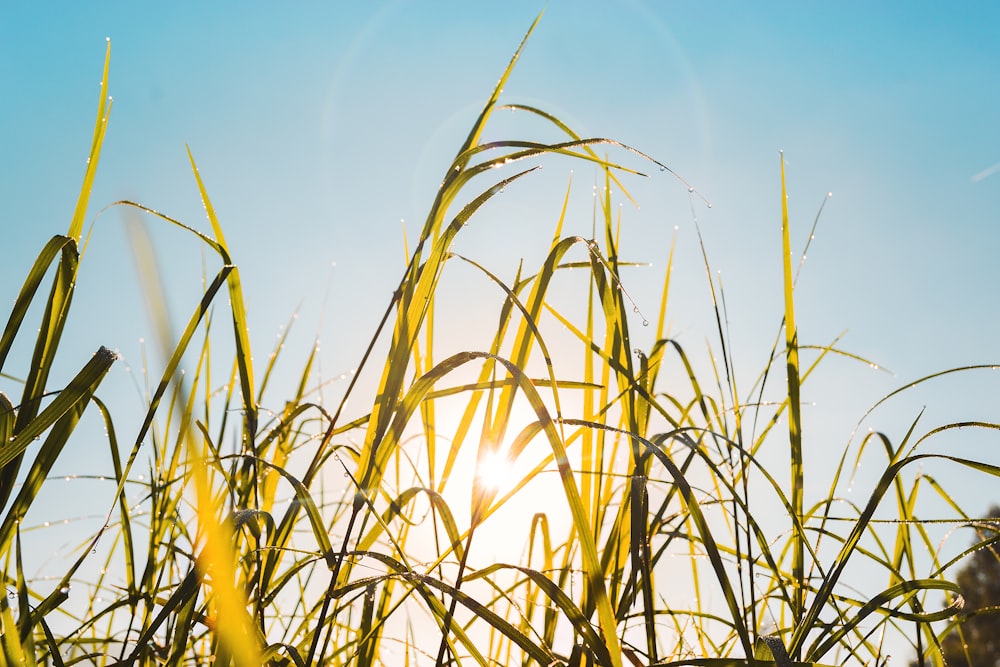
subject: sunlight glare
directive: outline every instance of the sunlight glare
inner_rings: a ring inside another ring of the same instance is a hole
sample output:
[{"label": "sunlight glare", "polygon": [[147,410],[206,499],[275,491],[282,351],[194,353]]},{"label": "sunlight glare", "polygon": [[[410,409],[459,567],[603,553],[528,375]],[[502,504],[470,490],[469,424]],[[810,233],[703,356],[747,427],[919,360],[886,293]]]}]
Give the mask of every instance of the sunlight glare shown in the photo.
[{"label": "sunlight glare", "polygon": [[497,451],[486,455],[479,464],[476,475],[477,481],[487,489],[496,490],[508,487],[513,475],[513,466],[503,452]]}]

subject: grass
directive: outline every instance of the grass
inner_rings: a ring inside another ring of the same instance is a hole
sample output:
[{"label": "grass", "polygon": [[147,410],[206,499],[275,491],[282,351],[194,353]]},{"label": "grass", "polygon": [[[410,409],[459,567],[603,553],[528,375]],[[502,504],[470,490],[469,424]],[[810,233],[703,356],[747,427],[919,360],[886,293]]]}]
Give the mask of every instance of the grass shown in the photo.
[{"label": "grass", "polygon": [[[650,321],[656,341],[649,350],[635,350],[630,333],[638,312],[621,280],[620,217],[610,197],[639,172],[600,153],[606,151],[657,170],[668,167],[611,139],[581,137],[544,110],[500,103],[500,94],[521,50],[516,51],[443,179],[399,283],[343,396],[333,405],[316,402],[313,350],[281,412],[270,416],[259,409],[280,353],[254,368],[239,274],[192,155],[191,163],[211,234],[130,201],[116,203],[131,215],[196,235],[219,260],[177,341],[160,334],[167,364],[151,385],[146,415],[136,433],[120,434],[111,410],[98,398],[102,379],[117,357],[101,347],[65,387],[51,386],[49,374],[70,315],[88,198],[107,124],[109,43],[90,161],[67,235],[53,236],[31,268],[0,338],[0,372],[17,337],[32,335],[26,319],[49,272],[52,286],[41,310],[29,376],[16,383],[17,401],[0,394],[0,495],[3,513],[0,539],[8,596],[0,599],[4,664],[608,665],[886,664],[885,638],[896,635],[933,660],[957,604],[941,607],[940,597],[961,595],[945,572],[967,552],[942,563],[917,503],[918,491],[944,500],[956,525],[973,520],[927,472],[934,463],[958,464],[989,481],[1000,468],[932,451],[932,437],[958,428],[998,429],[992,422],[944,424],[920,430],[918,417],[898,443],[876,431],[845,447],[825,494],[807,503],[800,391],[820,364],[834,357],[868,363],[830,343],[809,346],[798,341],[790,225],[781,164],[784,311],[770,362],[748,388],[735,382],[720,285],[709,281],[718,330],[717,364],[707,378],[665,327],[672,273],[668,262],[659,310]],[[555,154],[578,160],[601,173],[592,239],[562,233],[572,185],[542,263],[505,282],[475,260],[452,253],[454,239],[485,204]],[[53,491],[47,477],[86,409],[100,414],[118,487],[107,496],[108,518],[55,585],[26,578],[20,523],[35,501]],[[439,331],[457,323],[439,319],[438,289],[448,266],[460,262],[476,270],[502,299],[491,346],[440,357]],[[483,548],[505,511],[540,493],[557,500],[564,514],[525,510],[508,519],[528,536],[519,562],[496,562]],[[561,137],[556,142],[483,139],[493,113],[504,107],[535,115]],[[863,458],[883,457],[880,476],[859,505],[844,499],[843,484]],[[863,595],[849,577],[859,565],[882,579],[880,592]],[[520,476],[498,484],[473,470],[508,462]],[[357,397],[360,377],[377,377],[374,395]],[[114,546],[95,569],[97,540]],[[171,280],[150,270],[143,280],[154,287]],[[909,386],[977,369],[949,369]],[[181,379],[178,370],[182,359],[194,359],[195,370]],[[347,399],[370,406],[361,414],[347,413]]]}]

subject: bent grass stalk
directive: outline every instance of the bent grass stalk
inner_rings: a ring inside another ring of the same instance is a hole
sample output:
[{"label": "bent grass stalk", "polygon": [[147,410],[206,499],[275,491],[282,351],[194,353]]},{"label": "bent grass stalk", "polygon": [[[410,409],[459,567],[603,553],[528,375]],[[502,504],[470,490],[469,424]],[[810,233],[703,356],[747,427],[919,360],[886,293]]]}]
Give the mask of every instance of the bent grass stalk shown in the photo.
[{"label": "bent grass stalk", "polygon": [[[933,596],[960,592],[944,575],[957,558],[940,558],[919,513],[918,491],[925,488],[954,509],[956,524],[970,519],[930,477],[903,478],[906,467],[941,460],[996,478],[1000,467],[928,450],[938,436],[969,426],[992,433],[998,424],[978,420],[910,430],[898,444],[878,432],[846,445],[826,496],[805,505],[801,392],[820,362],[833,356],[868,363],[837,345],[803,345],[795,321],[790,222],[782,162],[781,195],[784,350],[777,338],[767,365],[748,389],[737,387],[721,282],[713,284],[707,250],[701,243],[722,356],[705,381],[697,359],[665,330],[675,245],[670,248],[650,350],[634,350],[630,328],[638,310],[622,283],[621,213],[612,208],[612,187],[631,200],[623,182],[641,172],[596,153],[597,146],[668,170],[665,165],[611,139],[582,137],[546,111],[499,100],[537,18],[489,97],[443,180],[390,304],[335,410],[320,404],[314,372],[317,350],[312,349],[281,411],[266,412],[282,339],[256,384],[239,273],[190,150],[188,155],[211,235],[135,202],[119,202],[129,225],[163,224],[198,237],[222,261],[175,342],[160,335],[166,365],[150,388],[146,412],[126,456],[121,456],[113,409],[96,395],[116,355],[102,348],[65,388],[53,393],[47,379],[69,315],[89,194],[107,124],[108,51],[90,161],[68,234],[46,243],[25,281],[0,338],[0,378],[16,385],[8,356],[50,267],[56,267],[19,402],[0,392],[0,546],[10,598],[0,597],[1,647],[7,664],[462,665],[770,665],[886,662],[880,634],[893,633],[932,657],[958,607],[936,605]],[[593,239],[564,234],[574,185],[568,185],[544,259],[535,272],[521,265],[508,283],[478,259],[453,253],[454,240],[500,190],[515,190],[550,155],[584,161],[604,178],[595,201]],[[90,404],[105,424],[116,486],[105,522],[53,588],[25,576],[21,520],[46,487],[46,477]],[[450,349],[435,332],[453,324],[438,312],[439,288],[458,261],[474,271],[499,304],[497,327],[485,349]],[[565,521],[541,507],[517,517],[525,532],[524,554],[518,562],[490,561],[483,550],[484,533],[528,493],[560,500]],[[558,135],[557,141],[483,140],[495,109],[524,110]],[[857,506],[841,500],[842,484],[864,457],[885,456],[880,478]],[[847,580],[848,566],[860,563],[887,577],[881,593],[861,596]],[[345,404],[368,372],[379,376],[367,413],[347,414]],[[475,472],[496,456],[511,464],[522,476],[497,487]],[[98,540],[111,545],[96,578],[83,579]],[[788,468],[764,465],[774,447],[788,447]],[[767,380],[785,363],[785,389],[773,397]],[[167,321],[156,287],[147,294],[156,322]],[[222,360],[212,341],[231,336],[233,355]],[[488,173],[515,163],[522,169],[482,184]],[[184,357],[196,359],[194,374],[178,379]],[[233,327],[227,335],[215,327],[220,308]],[[125,489],[143,490],[140,516]],[[787,441],[773,429],[784,417],[789,420]],[[170,278],[149,273],[144,283],[155,287]],[[978,366],[923,377],[915,385]],[[573,284],[569,299],[552,287]],[[136,253],[145,253],[141,232],[135,235]]]}]

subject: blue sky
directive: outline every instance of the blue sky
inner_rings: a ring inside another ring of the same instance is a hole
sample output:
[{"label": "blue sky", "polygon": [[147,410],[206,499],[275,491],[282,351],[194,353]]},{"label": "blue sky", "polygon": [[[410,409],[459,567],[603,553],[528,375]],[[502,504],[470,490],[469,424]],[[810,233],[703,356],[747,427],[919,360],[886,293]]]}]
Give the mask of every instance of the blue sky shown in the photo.
[{"label": "blue sky", "polygon": [[[552,111],[582,134],[620,139],[671,166],[714,204],[694,203],[713,268],[722,271],[738,370],[748,382],[764,365],[780,321],[779,150],[786,156],[794,246],[801,249],[819,204],[831,192],[798,287],[799,327],[804,342],[825,343],[847,328],[843,347],[894,371],[895,376],[839,361],[822,377],[804,424],[819,449],[842,447],[866,407],[896,387],[934,371],[967,364],[997,362],[1000,207],[1000,45],[995,38],[1000,6],[987,2],[828,3],[540,2],[517,0],[501,4],[445,3],[172,4],[169,8],[119,3],[8,6],[0,23],[0,74],[7,102],[0,109],[0,215],[3,267],[0,303],[10,303],[42,243],[67,227],[85,167],[106,37],[112,37],[111,92],[115,101],[88,220],[113,201],[131,198],[207,231],[184,145],[192,149],[243,275],[257,357],[266,356],[279,329],[302,303],[298,333],[286,353],[292,374],[318,331],[323,343],[323,372],[330,378],[355,366],[403,268],[403,227],[413,240],[447,164],[525,31],[541,8],[547,10],[505,92],[505,101],[529,103]],[[625,181],[642,208],[624,207],[623,255],[655,265],[622,276],[641,308],[655,312],[663,262],[677,226],[678,258],[669,321],[678,340],[696,350],[712,335],[710,303],[686,189],[664,173]],[[102,344],[120,350],[131,365],[140,365],[139,338],[152,335],[137,289],[120,210],[112,209],[97,219],[81,279],[67,369]],[[573,167],[575,192],[586,200],[595,177],[588,168],[552,159],[533,185],[510,191],[462,237],[456,249],[511,278],[519,257],[539,261]],[[930,421],[997,418],[997,378],[981,372],[929,387],[870,424],[899,438],[923,405]],[[196,243],[163,226],[153,230],[176,316],[187,317],[198,295],[203,256]],[[469,303],[468,337],[453,341],[459,349],[482,348],[496,308]],[[996,461],[996,441],[971,436],[940,447]],[[1000,495],[972,487],[958,491],[976,513]],[[510,118],[497,127],[555,140],[548,129]],[[569,222],[572,233],[589,234],[589,216]],[[649,166],[623,152],[613,156],[642,171]],[[85,318],[85,310],[105,308],[102,318]]]}]

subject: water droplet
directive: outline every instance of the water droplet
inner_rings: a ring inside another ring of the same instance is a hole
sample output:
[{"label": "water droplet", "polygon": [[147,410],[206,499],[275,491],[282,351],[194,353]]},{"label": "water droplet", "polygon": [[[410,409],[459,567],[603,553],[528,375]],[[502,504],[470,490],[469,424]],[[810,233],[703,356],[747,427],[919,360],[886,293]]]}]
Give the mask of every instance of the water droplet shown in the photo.
[{"label": "water droplet", "polygon": [[688,192],[691,193],[695,192],[694,191],[693,185],[688,187]]},{"label": "water droplet", "polygon": [[643,319],[642,324],[644,327],[648,327],[649,326],[649,322],[647,319]]},{"label": "water droplet", "polygon": [[707,204],[707,208],[711,209],[713,206],[711,202],[708,202]]},{"label": "water droplet", "polygon": [[64,595],[68,595],[70,590],[69,586],[64,586],[59,589],[60,593]]},{"label": "water droplet", "polygon": [[665,166],[661,165],[659,167],[659,171],[663,172],[666,170]]},{"label": "water droplet", "polygon": [[633,311],[634,313],[638,313],[639,311],[638,306],[633,306]]}]

